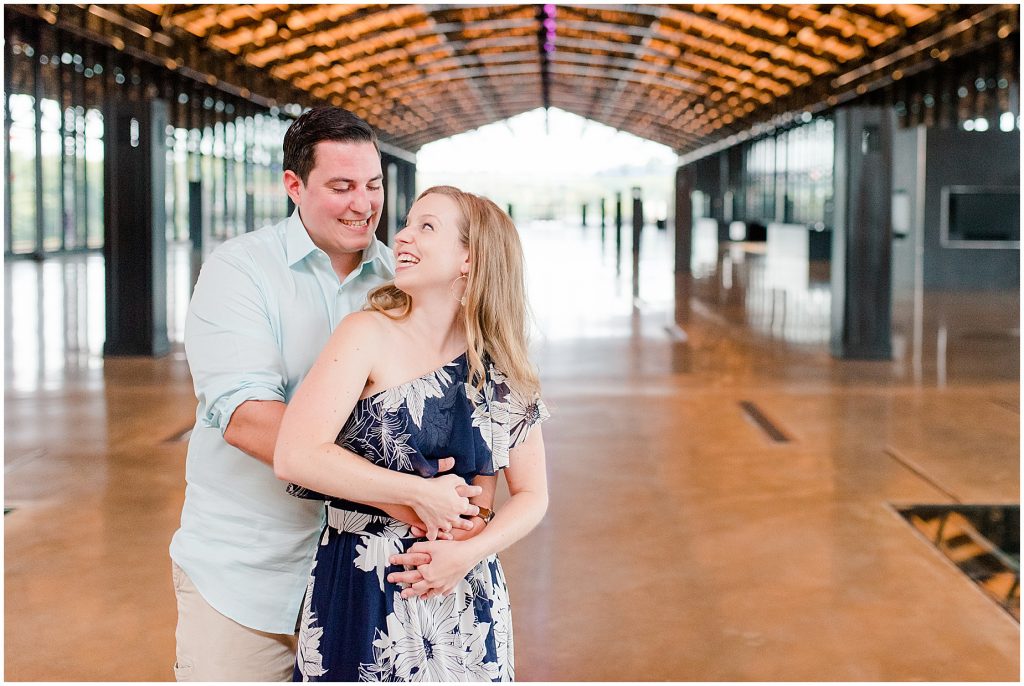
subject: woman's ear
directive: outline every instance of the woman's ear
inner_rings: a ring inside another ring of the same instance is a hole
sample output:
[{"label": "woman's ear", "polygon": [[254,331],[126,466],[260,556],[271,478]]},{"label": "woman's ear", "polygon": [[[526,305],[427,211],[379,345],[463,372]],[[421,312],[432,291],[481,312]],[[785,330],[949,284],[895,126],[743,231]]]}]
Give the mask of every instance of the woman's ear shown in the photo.
[{"label": "woman's ear", "polygon": [[468,255],[466,259],[462,264],[460,268],[460,274],[467,277],[470,270],[470,261]]}]

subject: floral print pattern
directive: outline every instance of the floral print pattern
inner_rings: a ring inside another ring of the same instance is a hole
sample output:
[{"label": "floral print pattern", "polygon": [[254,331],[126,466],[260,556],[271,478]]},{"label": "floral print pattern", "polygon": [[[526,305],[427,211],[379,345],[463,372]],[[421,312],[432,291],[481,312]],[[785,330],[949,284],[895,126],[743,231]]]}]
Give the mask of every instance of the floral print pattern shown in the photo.
[{"label": "floral print pattern", "polygon": [[[292,485],[289,490],[294,496],[328,499],[328,520],[312,567],[301,619],[295,679],[306,681],[510,681],[514,679],[514,651],[510,605],[503,571],[496,555],[481,561],[460,583],[453,594],[425,599],[402,599],[400,586],[386,582],[387,573],[403,569],[389,564],[390,557],[416,543],[408,526],[373,508],[326,496]],[[509,465],[509,450],[525,440],[531,427],[549,418],[541,399],[524,402],[506,386],[505,377],[490,364],[483,388],[478,390],[469,380],[466,355],[419,378],[358,401],[336,443],[383,467],[429,478],[437,474],[437,461],[444,456],[456,458],[454,472],[469,481],[479,474],[492,474]]]}]

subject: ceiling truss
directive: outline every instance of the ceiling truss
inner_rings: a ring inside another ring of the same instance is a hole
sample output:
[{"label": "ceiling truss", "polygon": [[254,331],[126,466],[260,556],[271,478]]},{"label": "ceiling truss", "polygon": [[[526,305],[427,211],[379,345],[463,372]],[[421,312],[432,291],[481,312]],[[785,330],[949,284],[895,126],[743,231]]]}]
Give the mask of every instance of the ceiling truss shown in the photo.
[{"label": "ceiling truss", "polygon": [[336,104],[365,117],[389,143],[412,152],[427,143],[548,104],[670,146],[684,155],[801,110],[817,111],[845,102],[958,55],[1019,36],[1019,9],[1016,5],[868,4],[826,5],[731,4],[647,5],[557,5],[554,51],[543,55],[541,14],[534,5],[293,4],[140,4],[132,5],[20,5],[7,8],[27,14],[264,106]]}]

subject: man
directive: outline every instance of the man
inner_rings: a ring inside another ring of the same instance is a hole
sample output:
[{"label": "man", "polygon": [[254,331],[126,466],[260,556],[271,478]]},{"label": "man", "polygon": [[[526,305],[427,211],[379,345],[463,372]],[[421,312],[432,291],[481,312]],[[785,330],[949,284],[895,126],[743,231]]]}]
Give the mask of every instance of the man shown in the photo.
[{"label": "man", "polygon": [[[374,237],[384,199],[380,155],[375,133],[366,122],[341,108],[325,107],[307,111],[292,124],[284,138],[284,185],[297,210],[283,222],[228,241],[213,252],[201,271],[186,319],[185,346],[198,400],[197,417],[188,448],[185,501],[180,526],[170,545],[178,612],[175,676],[180,681],[288,681],[291,677],[295,653],[295,628],[323,512],[322,502],[291,497],[272,471],[273,449],[284,408],[342,317],[363,306],[368,291],[394,277],[392,252]],[[412,522],[414,515],[388,507],[389,513]]]}]

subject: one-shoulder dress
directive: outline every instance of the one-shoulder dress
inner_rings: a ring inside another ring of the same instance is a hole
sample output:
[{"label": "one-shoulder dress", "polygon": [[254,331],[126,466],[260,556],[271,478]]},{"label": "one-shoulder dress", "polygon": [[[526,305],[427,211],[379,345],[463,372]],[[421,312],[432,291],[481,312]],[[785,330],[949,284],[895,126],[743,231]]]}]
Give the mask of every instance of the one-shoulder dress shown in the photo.
[{"label": "one-shoulder dress", "polygon": [[[311,569],[302,611],[294,681],[510,681],[514,679],[512,622],[507,587],[497,555],[483,560],[466,575],[453,594],[426,599],[401,599],[401,587],[386,580],[388,574],[405,568],[388,564],[390,556],[408,550],[418,539],[411,535],[409,526],[372,507],[326,496],[292,485],[288,491],[297,496],[323,498],[327,501],[327,519]],[[359,400],[335,442],[382,467],[427,478],[436,476],[438,459],[455,457],[454,472],[469,482],[477,475],[492,475],[509,464],[509,450],[523,441],[532,427],[550,416],[540,398],[523,399],[509,389],[501,372],[488,363],[482,390],[469,382],[467,354],[421,377]]]}]

